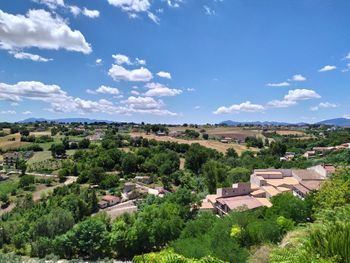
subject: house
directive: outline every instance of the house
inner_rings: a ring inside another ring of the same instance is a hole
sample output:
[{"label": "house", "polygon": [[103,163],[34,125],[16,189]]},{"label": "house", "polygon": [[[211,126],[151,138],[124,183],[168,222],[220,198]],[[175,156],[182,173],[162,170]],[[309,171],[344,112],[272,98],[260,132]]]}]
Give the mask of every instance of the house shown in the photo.
[{"label": "house", "polygon": [[213,211],[223,216],[233,210],[240,209],[255,209],[264,206],[269,207],[272,205],[270,201],[271,198],[280,194],[288,192],[302,199],[304,199],[310,192],[318,190],[323,182],[326,180],[329,175],[335,172],[335,167],[330,165],[319,165],[305,169],[256,169],[250,177],[250,182],[233,184],[232,187],[221,188],[217,189],[216,195],[209,195],[202,201],[202,205],[199,209],[202,211]]},{"label": "house", "polygon": [[136,185],[134,183],[128,182],[126,183],[125,183],[123,191],[124,193],[128,193],[132,191],[136,188]]},{"label": "house", "polygon": [[335,147],[313,147],[313,151],[317,154],[321,155],[321,156],[325,154],[329,153],[335,150],[337,148]]},{"label": "house", "polygon": [[303,155],[304,157],[308,159],[313,158],[316,156],[316,152],[314,151],[306,151]]},{"label": "house", "polygon": [[3,161],[5,165],[10,166],[15,166],[19,159],[19,153],[17,152],[8,152],[3,155]]},{"label": "house", "polygon": [[153,181],[152,180],[150,176],[136,176],[134,179],[138,182],[145,184],[149,184]]},{"label": "house", "polygon": [[290,161],[294,159],[295,155],[295,153],[293,152],[286,152],[286,154],[282,157],[280,157],[280,161]]},{"label": "house", "polygon": [[98,204],[98,205],[101,209],[115,205],[121,202],[121,198],[116,196],[108,195],[104,195],[106,196],[103,196],[101,201]]},{"label": "house", "polygon": [[255,191],[251,187],[251,183],[239,183],[231,185],[232,187],[221,188],[217,189],[216,195],[207,195],[206,199],[202,203],[199,211],[212,211],[222,215],[228,214],[231,211],[239,209],[255,209],[264,206],[271,206],[271,203],[264,197],[256,197],[251,194]]}]

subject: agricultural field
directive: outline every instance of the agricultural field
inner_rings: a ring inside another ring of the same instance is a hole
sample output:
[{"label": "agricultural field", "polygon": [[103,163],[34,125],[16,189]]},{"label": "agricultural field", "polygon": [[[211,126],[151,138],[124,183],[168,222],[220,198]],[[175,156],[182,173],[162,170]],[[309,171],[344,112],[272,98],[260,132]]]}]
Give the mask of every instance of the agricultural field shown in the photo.
[{"label": "agricultural field", "polygon": [[279,135],[286,136],[290,135],[304,137],[302,136],[306,136],[306,133],[304,131],[296,130],[278,130],[275,132]]},{"label": "agricultural field", "polygon": [[20,133],[15,133],[17,134],[12,134],[4,136],[5,137],[0,137],[0,148],[5,150],[15,148],[17,148],[25,146],[29,144],[28,142],[21,142],[20,140],[21,136]]},{"label": "agricultural field", "polygon": [[[208,140],[194,139],[188,140],[186,139],[176,138],[168,136],[157,136],[153,134],[149,134],[138,132],[137,132],[129,134],[133,137],[137,137],[141,136],[148,139],[154,139],[158,141],[168,141],[186,144],[190,144],[197,143],[208,148],[214,149],[222,153],[224,153],[230,148],[234,148],[237,152],[239,154],[248,149],[245,145],[241,144],[230,143],[230,144],[223,143],[219,141],[213,140]],[[249,150],[256,151],[258,150],[254,148],[249,148]]]}]

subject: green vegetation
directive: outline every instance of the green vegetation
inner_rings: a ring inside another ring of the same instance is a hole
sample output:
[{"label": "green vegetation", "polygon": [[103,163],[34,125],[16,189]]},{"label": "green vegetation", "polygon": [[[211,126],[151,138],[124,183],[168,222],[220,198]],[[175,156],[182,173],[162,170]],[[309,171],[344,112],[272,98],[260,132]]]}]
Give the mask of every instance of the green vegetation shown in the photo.
[{"label": "green vegetation", "polygon": [[[119,259],[143,262],[254,262],[255,252],[260,248],[269,247],[269,262],[345,262],[350,262],[349,246],[350,226],[350,171],[341,169],[323,184],[319,192],[310,194],[304,201],[288,193],[271,198],[272,206],[249,211],[242,209],[220,218],[208,213],[199,213],[197,209],[199,202],[206,194],[215,193],[218,187],[226,187],[238,182],[248,182],[253,169],[270,168],[305,168],[324,161],[344,168],[350,164],[350,153],[348,149],[327,153],[313,160],[307,160],[301,155],[312,147],[336,145],[350,141],[349,130],[343,129],[330,131],[322,127],[312,127],[304,132],[308,135],[305,140],[297,136],[266,133],[270,140],[248,137],[246,141],[247,146],[260,148],[259,152],[245,151],[240,156],[231,148],[224,154],[197,144],[192,145],[150,140],[141,137],[133,138],[126,133],[132,129],[132,125],[103,124],[87,125],[32,124],[28,125],[9,125],[3,133],[17,134],[26,144],[17,151],[38,150],[27,163],[22,157],[16,164],[18,175],[0,183],[0,203],[3,208],[9,207],[14,209],[0,217],[0,250],[7,255],[0,255],[0,262],[15,262],[19,259],[11,254],[50,259],[86,260]],[[98,213],[98,201],[102,195],[111,194],[119,195],[124,184],[139,175],[148,175],[155,186],[162,186],[167,192],[163,198],[148,195],[137,201],[138,211],[131,215],[120,216],[113,220],[103,213]],[[68,186],[57,187],[57,179],[38,178],[26,173],[31,171],[57,174],[61,184],[73,175],[78,182]],[[169,132],[168,127],[163,125],[141,125],[137,128],[150,132]],[[186,129],[184,133],[186,138],[196,139],[201,135],[205,140],[205,130]],[[288,151],[296,152],[296,157],[289,162],[279,160]],[[95,142],[86,139],[97,132],[103,134],[103,139]],[[52,185],[51,189],[38,198],[37,191]],[[45,131],[46,135],[35,132],[39,128]],[[180,159],[185,161],[180,170]]]}]

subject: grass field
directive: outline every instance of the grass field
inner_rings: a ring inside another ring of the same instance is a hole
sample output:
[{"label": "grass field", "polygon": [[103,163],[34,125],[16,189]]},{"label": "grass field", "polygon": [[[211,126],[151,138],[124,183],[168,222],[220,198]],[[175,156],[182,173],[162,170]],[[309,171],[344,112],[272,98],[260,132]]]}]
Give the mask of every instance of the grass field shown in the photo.
[{"label": "grass field", "polygon": [[50,159],[51,159],[51,151],[43,151],[41,152],[35,152],[32,158],[29,159],[28,162],[29,165],[34,163],[44,161]]},{"label": "grass field", "polygon": [[9,194],[14,190],[17,189],[18,183],[18,179],[17,177],[15,178],[11,178],[5,181],[0,182],[0,193]]},{"label": "grass field", "polygon": [[283,136],[286,135],[304,136],[306,136],[306,133],[302,131],[294,130],[277,130],[276,133]]},{"label": "grass field", "polygon": [[[211,148],[223,153],[224,153],[230,148],[234,148],[237,152],[239,154],[248,149],[245,145],[237,144],[229,144],[221,143],[220,141],[208,140],[189,140],[177,138],[175,138],[168,136],[158,136],[151,134],[147,135],[144,133],[136,132],[138,133],[131,133],[131,136],[134,137],[141,136],[148,139],[154,139],[160,141],[169,141],[186,144],[190,144],[197,143],[208,148]],[[257,149],[253,148],[251,148],[248,150],[257,151]]]},{"label": "grass field", "polygon": [[[20,139],[21,135],[18,133],[14,134],[13,134],[2,137],[0,137],[0,148],[4,149],[5,150],[9,149],[14,148],[22,147],[27,145],[30,143],[25,142],[21,142]],[[13,139],[15,140],[12,140]]]},{"label": "grass field", "polygon": [[37,136],[35,137],[46,136],[51,136],[51,132],[49,131],[44,131],[42,132],[30,132],[30,135]]}]

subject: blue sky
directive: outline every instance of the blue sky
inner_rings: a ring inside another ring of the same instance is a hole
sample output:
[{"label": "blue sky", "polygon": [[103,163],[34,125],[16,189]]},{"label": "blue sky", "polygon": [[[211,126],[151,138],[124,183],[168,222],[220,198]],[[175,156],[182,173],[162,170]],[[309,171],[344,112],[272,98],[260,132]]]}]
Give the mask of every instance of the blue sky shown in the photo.
[{"label": "blue sky", "polygon": [[215,123],[223,120],[250,121],[260,120],[298,122],[312,122],[335,117],[350,116],[350,30],[350,1],[344,0],[122,0],[1,0],[0,5],[0,121],[14,121],[32,117],[59,118],[77,116],[122,121],[134,121],[180,123]]}]

